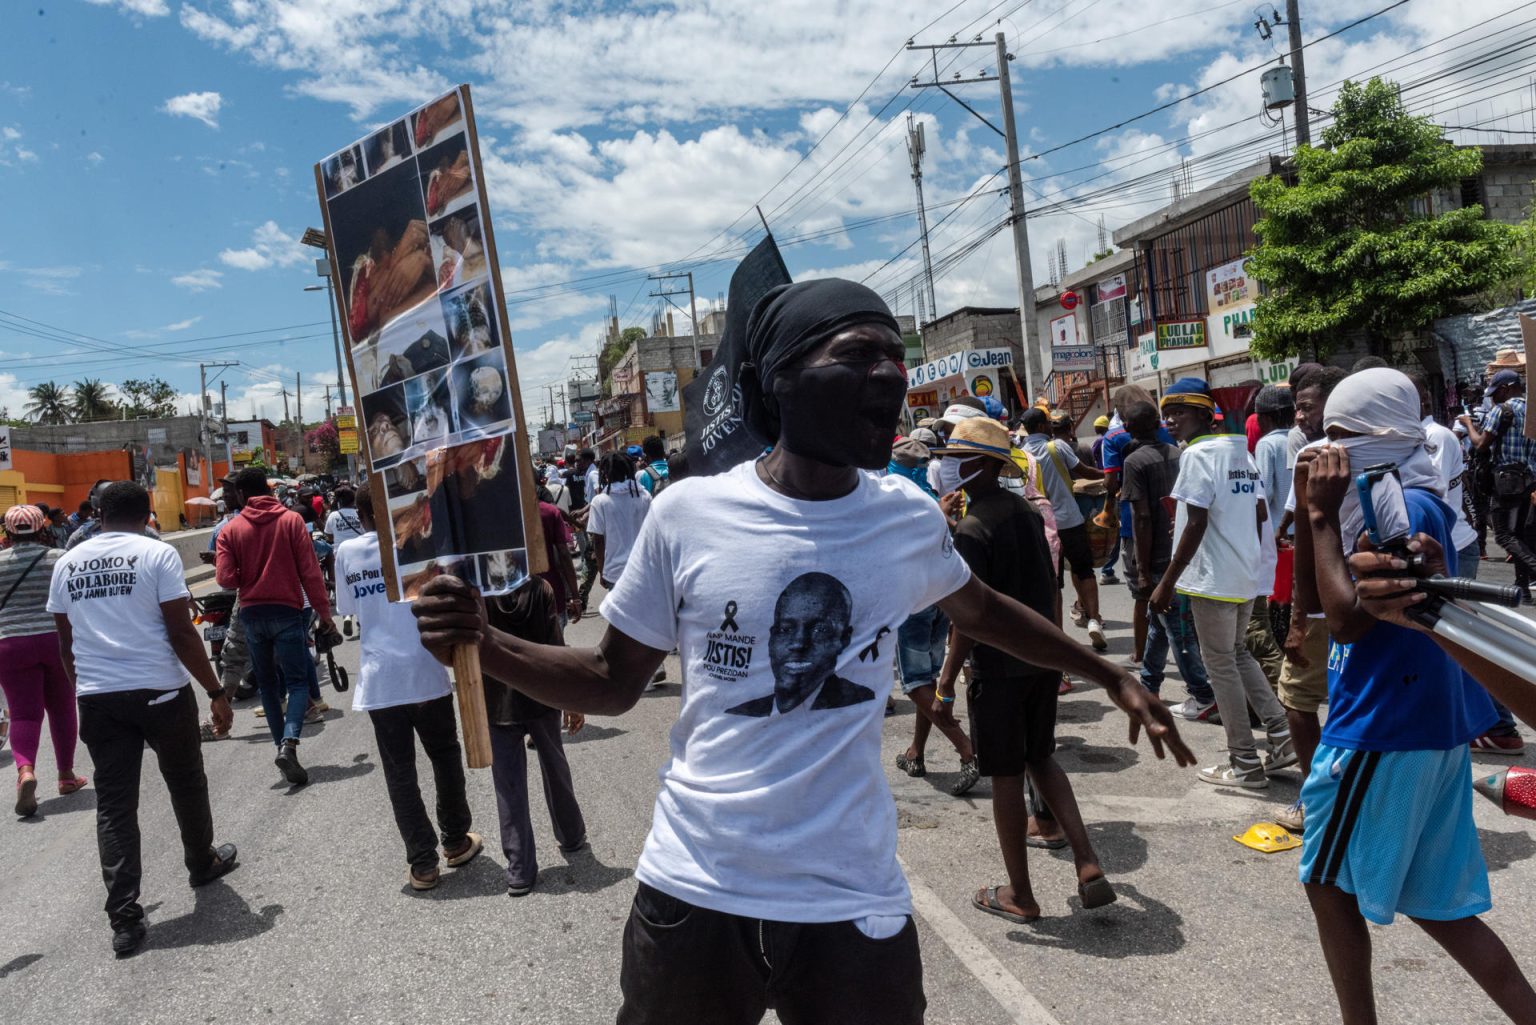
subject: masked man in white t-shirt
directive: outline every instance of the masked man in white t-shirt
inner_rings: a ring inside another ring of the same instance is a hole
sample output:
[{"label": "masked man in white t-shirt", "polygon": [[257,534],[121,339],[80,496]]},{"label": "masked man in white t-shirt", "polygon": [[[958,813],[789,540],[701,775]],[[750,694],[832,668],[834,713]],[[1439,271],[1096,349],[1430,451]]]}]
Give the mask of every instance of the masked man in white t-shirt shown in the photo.
[{"label": "masked man in white t-shirt", "polygon": [[[1201,654],[1221,715],[1228,743],[1229,761],[1200,770],[1201,780],[1220,786],[1262,789],[1268,786],[1268,773],[1296,764],[1285,712],[1245,642],[1254,596],[1264,590],[1265,563],[1272,587],[1274,562],[1265,558],[1263,539],[1268,533],[1265,498],[1258,471],[1248,453],[1244,435],[1213,434],[1215,403],[1207,384],[1199,378],[1186,377],[1170,385],[1160,404],[1177,438],[1186,443],[1171,496],[1177,501],[1173,558],[1149,600],[1151,609],[1164,614],[1172,608],[1176,593],[1189,596]],[[1246,717],[1249,704],[1256,710],[1267,734],[1269,757],[1260,756]]]},{"label": "masked man in white t-shirt", "polygon": [[[771,453],[720,475],[679,480],[655,500],[620,581],[601,606],[609,629],[596,650],[534,645],[487,627],[482,603],[470,586],[449,575],[430,582],[414,606],[424,641],[442,660],[464,642],[478,645],[485,672],[548,704],[590,714],[620,714],[636,704],[652,674],[676,644],[684,667],[684,694],[648,837],[636,871],[639,887],[625,933],[619,1024],[757,1022],[771,1003],[782,1022],[918,1025],[926,1008],[910,894],[896,858],[896,815],[881,763],[880,738],[896,630],[912,613],[937,603],[962,633],[1048,668],[1100,682],[1131,718],[1133,737],[1146,728],[1157,752],[1166,744],[1181,764],[1194,764],[1169,715],[1133,678],[1069,639],[1045,618],[982,584],[957,554],[938,505],[900,477],[871,475],[889,462],[907,384],[896,322],[877,293],[853,282],[825,279],[773,288],[753,309],[744,338],[718,364],[733,376],[740,414],[757,437],[775,440]],[[788,611],[813,600],[838,609],[825,625]]]},{"label": "masked man in white t-shirt", "polygon": [[89,750],[95,771],[98,843],[115,953],[121,958],[134,954],[147,938],[143,909],[139,902],[142,869],[138,815],[141,770],[145,746],[154,751],[178,825],[190,886],[204,886],[235,868],[235,845],[214,845],[213,822],[202,758],[198,711],[189,676],[208,694],[214,727],[229,730],[233,714],[192,621],[181,558],[171,546],[143,535],[150,511],[149,493],[132,481],[110,483],[100,492],[101,532],[70,550],[55,566],[47,608],[54,616],[66,670],[75,687],[80,710],[79,735]]}]

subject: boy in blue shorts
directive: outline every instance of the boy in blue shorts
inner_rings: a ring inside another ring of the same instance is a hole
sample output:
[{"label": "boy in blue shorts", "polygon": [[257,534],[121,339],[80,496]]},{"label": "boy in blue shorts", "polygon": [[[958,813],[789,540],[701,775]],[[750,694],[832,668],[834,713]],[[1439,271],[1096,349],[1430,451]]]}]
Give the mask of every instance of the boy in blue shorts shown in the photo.
[{"label": "boy in blue shorts", "polygon": [[1432,460],[1424,450],[1415,388],[1406,376],[1386,367],[1356,373],[1338,385],[1328,399],[1324,425],[1331,445],[1303,452],[1297,463],[1298,508],[1306,508],[1313,544],[1316,592],[1333,640],[1328,665],[1329,715],[1301,795],[1308,816],[1300,869],[1345,1025],[1375,1025],[1376,1016],[1370,967],[1371,943],[1366,922],[1387,925],[1404,913],[1453,956],[1514,1023],[1536,1025],[1536,993],[1499,937],[1478,916],[1492,907],[1488,878],[1472,817],[1468,743],[1495,722],[1493,706],[1485,693],[1428,634],[1376,619],[1360,606],[1345,560],[1362,538],[1363,516],[1352,478],[1361,468],[1395,462],[1404,486],[1410,529],[1440,545],[1448,573],[1457,572],[1451,534],[1455,514],[1441,500]]}]

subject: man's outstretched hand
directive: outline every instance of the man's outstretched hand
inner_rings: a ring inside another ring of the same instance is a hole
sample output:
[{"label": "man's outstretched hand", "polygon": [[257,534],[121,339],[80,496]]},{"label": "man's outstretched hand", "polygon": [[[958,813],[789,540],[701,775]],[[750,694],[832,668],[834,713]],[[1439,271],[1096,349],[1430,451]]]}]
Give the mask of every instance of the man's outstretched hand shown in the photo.
[{"label": "man's outstretched hand", "polygon": [[456,576],[442,575],[428,581],[412,606],[423,646],[445,665],[452,665],[454,648],[466,644],[478,647],[486,635],[487,623],[484,602],[478,590]]},{"label": "man's outstretched hand", "polygon": [[1129,740],[1133,746],[1137,744],[1144,728],[1156,758],[1166,758],[1165,746],[1180,767],[1194,766],[1198,759],[1179,734],[1173,717],[1163,702],[1144,688],[1136,677],[1128,675],[1123,678],[1119,687],[1108,690],[1112,700],[1130,717]]}]

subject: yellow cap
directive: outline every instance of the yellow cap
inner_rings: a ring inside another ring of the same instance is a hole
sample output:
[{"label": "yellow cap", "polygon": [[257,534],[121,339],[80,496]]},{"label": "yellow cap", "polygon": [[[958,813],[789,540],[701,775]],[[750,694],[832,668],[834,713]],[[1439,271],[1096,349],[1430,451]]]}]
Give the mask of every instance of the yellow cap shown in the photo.
[{"label": "yellow cap", "polygon": [[1278,824],[1270,822],[1259,822],[1250,827],[1246,832],[1232,838],[1237,842],[1252,849],[1267,853],[1272,853],[1295,849],[1302,846],[1302,840],[1296,837]]}]

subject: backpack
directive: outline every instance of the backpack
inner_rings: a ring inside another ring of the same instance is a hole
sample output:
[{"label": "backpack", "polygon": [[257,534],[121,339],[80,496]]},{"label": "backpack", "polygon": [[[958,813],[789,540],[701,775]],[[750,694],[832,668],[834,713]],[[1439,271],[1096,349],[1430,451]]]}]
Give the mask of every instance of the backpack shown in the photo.
[{"label": "backpack", "polygon": [[670,483],[670,477],[669,470],[665,462],[659,461],[648,465],[642,473],[653,483],[649,490],[653,498],[659,495]]}]

